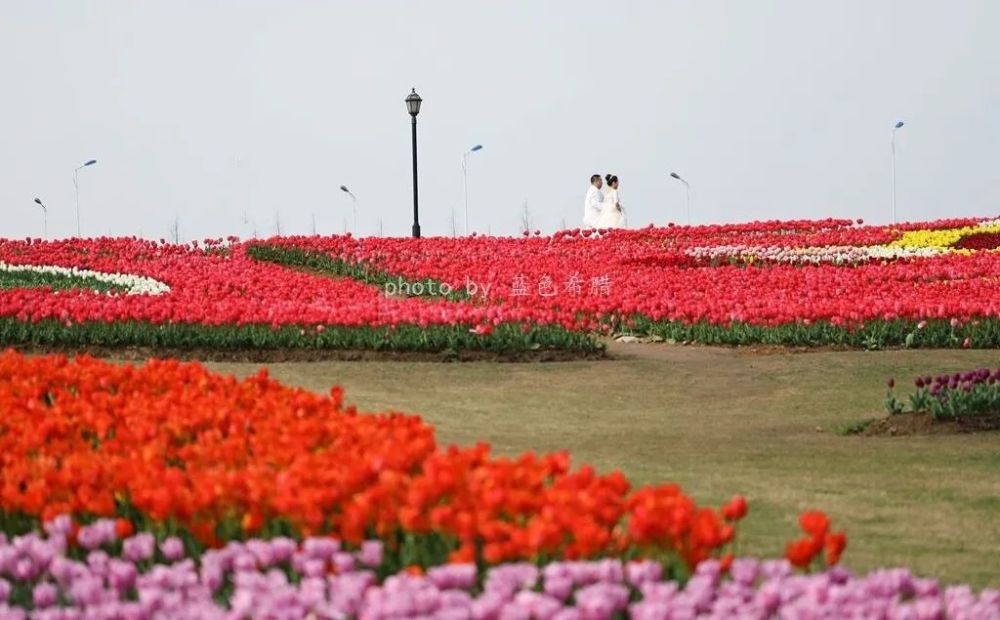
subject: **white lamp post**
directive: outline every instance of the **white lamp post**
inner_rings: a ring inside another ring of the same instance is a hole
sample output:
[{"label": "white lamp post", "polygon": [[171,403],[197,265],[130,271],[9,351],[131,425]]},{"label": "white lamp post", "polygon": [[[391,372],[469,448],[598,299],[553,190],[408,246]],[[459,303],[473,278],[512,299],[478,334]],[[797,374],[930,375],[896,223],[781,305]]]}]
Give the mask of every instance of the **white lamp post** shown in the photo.
[{"label": "white lamp post", "polygon": [[74,183],[76,191],[77,228],[77,237],[81,237],[80,216],[79,189],[78,176],[78,172],[83,168],[91,166],[97,163],[98,160],[92,159],[85,162],[74,170]]},{"label": "white lamp post", "polygon": [[36,197],[33,201],[40,206],[43,211],[43,238],[47,239],[47,209],[40,199]]},{"label": "white lamp post", "polygon": [[691,186],[685,179],[675,172],[671,172],[669,176],[681,182],[685,186],[686,192],[686,210],[687,226],[691,224],[690,200],[691,194]]},{"label": "white lamp post", "polygon": [[891,197],[892,219],[892,223],[896,224],[897,220],[896,197],[896,177],[895,146],[895,137],[897,130],[904,126],[904,122],[900,120],[894,124],[891,133],[891,137],[890,141],[891,145]]},{"label": "white lamp post", "polygon": [[483,148],[481,144],[476,144],[463,154],[463,161],[462,165],[463,169],[463,181],[465,200],[465,234],[469,235],[469,222],[468,199],[467,167],[467,159],[470,154],[480,150]]},{"label": "white lamp post", "polygon": [[357,228],[357,214],[356,210],[357,200],[355,196],[345,185],[341,185],[340,189],[349,196],[352,200],[353,224],[353,229],[354,235],[358,235]]}]

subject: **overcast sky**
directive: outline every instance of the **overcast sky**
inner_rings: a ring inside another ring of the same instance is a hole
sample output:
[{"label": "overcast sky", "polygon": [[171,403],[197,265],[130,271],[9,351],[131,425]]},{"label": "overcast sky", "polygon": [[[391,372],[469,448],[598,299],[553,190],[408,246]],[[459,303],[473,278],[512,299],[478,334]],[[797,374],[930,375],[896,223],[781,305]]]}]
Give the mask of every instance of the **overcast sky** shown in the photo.
[{"label": "overcast sky", "polygon": [[419,117],[421,221],[425,235],[450,234],[452,212],[464,230],[462,154],[475,143],[485,148],[469,157],[469,207],[472,231],[515,234],[525,200],[537,229],[579,226],[589,174],[613,172],[621,177],[621,198],[633,226],[684,220],[684,187],[667,176],[674,169],[691,182],[695,223],[781,218],[861,217],[877,223],[890,218],[890,127],[899,118],[907,123],[896,136],[899,219],[925,219],[953,215],[997,215],[1000,207],[1000,3],[993,0],[919,1],[844,0],[591,2],[587,1],[177,1],[0,0],[0,237],[41,236],[43,222],[36,195],[48,205],[50,236],[70,236],[76,229],[73,169],[92,157],[99,163],[79,172],[83,233],[167,237],[176,217],[183,239],[273,233],[277,217],[283,233],[321,232],[340,232],[351,225],[351,202],[338,188],[345,183],[357,195],[360,233],[375,234],[381,217],[386,234],[409,234],[411,219],[410,121],[403,100],[413,86],[425,101]]}]

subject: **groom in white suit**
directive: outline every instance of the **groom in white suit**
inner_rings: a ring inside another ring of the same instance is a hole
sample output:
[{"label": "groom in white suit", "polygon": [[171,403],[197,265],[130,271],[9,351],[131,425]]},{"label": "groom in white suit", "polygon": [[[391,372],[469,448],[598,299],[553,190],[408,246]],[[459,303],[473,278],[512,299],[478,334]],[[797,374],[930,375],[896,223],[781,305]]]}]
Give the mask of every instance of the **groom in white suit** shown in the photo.
[{"label": "groom in white suit", "polygon": [[596,228],[600,218],[604,196],[601,190],[603,182],[599,173],[591,176],[591,184],[587,192],[585,199],[585,210],[583,224],[585,228]]}]

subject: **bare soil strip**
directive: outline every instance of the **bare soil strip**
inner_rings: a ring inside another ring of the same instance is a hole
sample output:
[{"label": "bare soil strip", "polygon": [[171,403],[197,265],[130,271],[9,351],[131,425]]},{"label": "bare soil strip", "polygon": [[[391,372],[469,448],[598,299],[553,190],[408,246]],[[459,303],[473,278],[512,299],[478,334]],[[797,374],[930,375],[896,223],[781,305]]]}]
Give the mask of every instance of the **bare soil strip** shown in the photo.
[{"label": "bare soil strip", "polygon": [[865,428],[861,435],[868,436],[944,435],[953,434],[986,432],[1000,430],[1000,413],[962,417],[951,420],[936,420],[930,415],[923,413],[905,413],[877,419]]},{"label": "bare soil strip", "polygon": [[455,351],[413,351],[299,348],[267,349],[162,348],[129,346],[117,347],[95,346],[42,347],[26,345],[11,347],[23,353],[32,354],[63,353],[69,355],[89,354],[94,357],[109,358],[132,361],[141,361],[153,358],[171,358],[188,361],[263,363],[340,361],[375,362],[476,362],[521,363],[556,362],[607,359],[604,351],[552,350],[522,351],[459,350]]}]

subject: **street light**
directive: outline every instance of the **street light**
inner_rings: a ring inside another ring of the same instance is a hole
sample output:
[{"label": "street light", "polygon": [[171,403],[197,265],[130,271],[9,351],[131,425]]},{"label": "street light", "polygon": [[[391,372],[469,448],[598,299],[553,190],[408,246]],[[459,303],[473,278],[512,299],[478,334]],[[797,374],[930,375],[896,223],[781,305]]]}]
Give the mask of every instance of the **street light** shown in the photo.
[{"label": "street light", "polygon": [[465,199],[465,232],[467,236],[469,233],[469,223],[468,200],[467,168],[467,159],[470,154],[480,150],[483,148],[481,144],[476,144],[465,153],[463,155],[463,160],[462,164],[463,168],[463,180]]},{"label": "street light", "polygon": [[74,182],[76,193],[77,228],[77,237],[81,237],[80,216],[79,191],[78,176],[78,172],[83,168],[96,164],[98,160],[92,159],[85,162],[74,170]]},{"label": "street light", "polygon": [[894,125],[891,132],[891,196],[892,218],[892,223],[896,224],[897,219],[896,202],[896,175],[895,170],[896,166],[895,159],[895,137],[897,130],[903,127],[905,122],[898,120]]},{"label": "street light", "polygon": [[43,238],[47,238],[47,209],[41,200],[36,196],[33,201],[42,208],[43,212]]},{"label": "street light", "polygon": [[357,235],[357,214],[356,210],[357,200],[355,196],[345,185],[341,185],[340,190],[346,193],[352,199],[353,221],[353,226],[354,234]]},{"label": "street light", "polygon": [[675,172],[671,172],[669,176],[673,178],[684,184],[686,191],[686,207],[687,225],[691,225],[690,205],[690,201],[691,187],[689,183],[678,174]]},{"label": "street light", "polygon": [[413,219],[412,234],[414,238],[420,238],[420,228],[418,218],[418,183],[417,160],[417,116],[419,112],[422,100],[413,88],[405,100],[408,112],[411,116],[412,122],[412,153],[413,175]]}]

